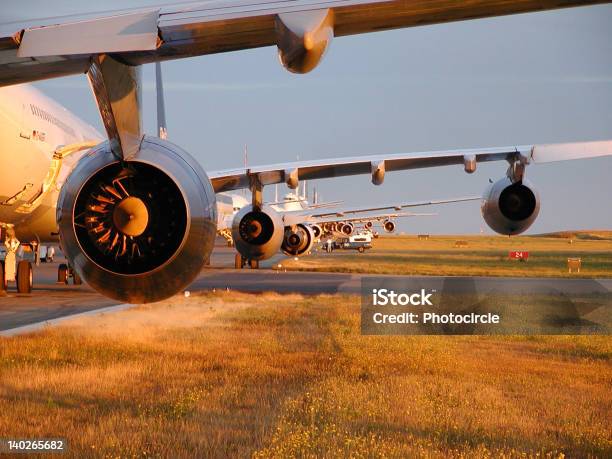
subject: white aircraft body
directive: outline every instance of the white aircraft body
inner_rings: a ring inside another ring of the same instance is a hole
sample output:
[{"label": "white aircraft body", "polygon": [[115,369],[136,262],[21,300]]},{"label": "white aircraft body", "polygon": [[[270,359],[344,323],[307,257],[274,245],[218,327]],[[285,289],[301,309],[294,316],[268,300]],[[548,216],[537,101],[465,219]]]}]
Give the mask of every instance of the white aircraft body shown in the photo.
[{"label": "white aircraft body", "polygon": [[[88,148],[102,141],[103,137],[98,131],[75,116],[63,107],[30,85],[18,85],[0,88],[0,143],[2,150],[0,157],[0,168],[2,175],[0,182],[0,222],[8,222],[20,228],[20,235],[28,241],[40,238],[41,242],[57,241],[57,233],[54,237],[48,232],[41,231],[41,227],[53,228],[57,226],[55,222],[55,206],[59,190],[67,174]],[[62,150],[61,146],[76,146],[76,148]],[[44,225],[46,220],[53,223]],[[77,149],[82,145],[84,149]]]},{"label": "white aircraft body", "polygon": [[[612,141],[543,145],[513,145],[508,147],[367,156],[296,162],[207,172],[182,148],[167,140],[162,98],[158,103],[159,137],[145,135],[142,128],[140,65],[167,60],[265,46],[276,46],[282,66],[292,73],[306,73],[318,65],[334,37],[405,27],[605,2],[594,0],[482,0],[466,2],[431,0],[331,0],[324,2],[263,0],[255,4],[238,0],[220,0],[101,12],[97,9],[59,18],[32,7],[28,17],[16,17],[7,1],[0,15],[0,137],[0,220],[8,256],[21,241],[38,243],[57,237],[74,273],[104,295],[126,302],[149,302],[164,299],[182,290],[197,276],[212,250],[218,226],[217,193],[249,188],[252,200],[232,218],[232,235],[237,250],[246,260],[259,261],[280,250],[286,229],[279,212],[262,202],[263,187],[282,182],[295,189],[300,181],[362,174],[370,176],[372,183],[381,186],[387,172],[454,165],[471,174],[484,161],[501,161],[508,165],[505,175],[486,190],[482,202],[483,219],[496,232],[509,235],[523,233],[536,219],[541,205],[538,193],[525,175],[529,164],[612,155]],[[87,74],[104,126],[106,138],[31,87],[10,85],[80,73]],[[18,290],[29,291],[32,277],[30,264],[21,260],[17,267]]]}]

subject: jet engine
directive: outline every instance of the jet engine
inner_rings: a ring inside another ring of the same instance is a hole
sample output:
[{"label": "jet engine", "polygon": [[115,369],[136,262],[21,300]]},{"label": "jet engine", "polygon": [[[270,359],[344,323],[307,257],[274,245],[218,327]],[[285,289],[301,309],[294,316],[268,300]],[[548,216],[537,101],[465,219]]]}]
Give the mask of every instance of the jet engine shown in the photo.
[{"label": "jet engine", "polygon": [[522,233],[529,228],[538,216],[540,205],[539,195],[531,183],[526,180],[513,183],[507,176],[491,185],[485,192],[481,206],[482,215],[489,227],[498,233],[506,235],[514,235]]},{"label": "jet engine", "polygon": [[127,161],[119,162],[112,153],[108,142],[101,143],[79,161],[62,186],[58,199],[57,218],[62,249],[71,266],[90,286],[107,296],[124,302],[143,303],[162,300],[184,289],[198,274],[211,253],[216,232],[216,209],[215,194],[207,175],[189,154],[170,142],[154,137],[145,137],[138,152]]},{"label": "jet engine", "polygon": [[373,225],[372,221],[368,221],[364,223],[364,227],[367,229],[371,229],[373,226]]},{"label": "jet engine", "polygon": [[294,227],[286,227],[284,236],[281,248],[284,253],[289,256],[300,256],[309,252],[312,248],[315,238],[313,230],[308,225],[299,224]]},{"label": "jet engine", "polygon": [[252,260],[262,260],[270,258],[280,250],[283,241],[284,227],[281,217],[274,209],[266,205],[262,206],[261,210],[255,210],[252,205],[246,205],[234,217],[232,228],[232,235],[236,249],[245,259]]},{"label": "jet engine", "polygon": [[393,233],[395,229],[396,225],[395,224],[392,220],[385,220],[383,223],[383,227],[386,232],[389,233]]},{"label": "jet engine", "polygon": [[321,236],[323,232],[322,228],[318,225],[314,224],[310,225],[309,226],[313,233],[315,239],[319,239]]},{"label": "jet engine", "polygon": [[321,224],[321,227],[324,233],[331,233],[335,232],[335,223],[326,222]]},{"label": "jet engine", "polygon": [[354,226],[353,224],[349,222],[350,223],[344,223],[341,228],[341,231],[344,235],[349,236],[354,232]]},{"label": "jet engine", "polygon": [[336,222],[331,224],[331,232],[337,234],[343,234],[342,231],[344,224],[343,222]]}]

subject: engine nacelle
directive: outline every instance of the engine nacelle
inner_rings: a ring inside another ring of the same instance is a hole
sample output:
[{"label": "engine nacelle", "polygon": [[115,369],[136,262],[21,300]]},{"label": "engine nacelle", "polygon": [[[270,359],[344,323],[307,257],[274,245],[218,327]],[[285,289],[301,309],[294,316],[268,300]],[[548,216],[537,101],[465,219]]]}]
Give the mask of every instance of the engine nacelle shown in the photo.
[{"label": "engine nacelle", "polygon": [[364,227],[367,229],[371,229],[373,226],[373,225],[372,221],[368,221],[364,223]]},{"label": "engine nacelle", "polygon": [[482,215],[489,227],[498,233],[506,235],[514,235],[522,233],[530,227],[539,214],[540,203],[539,194],[531,184],[526,180],[514,183],[506,177],[491,185],[485,192],[481,206]]},{"label": "engine nacelle", "polygon": [[284,68],[293,73],[304,74],[314,69],[322,59],[334,35],[333,25],[333,10],[328,9],[309,11],[302,11],[280,14],[276,16],[275,25],[279,59]]},{"label": "engine nacelle", "polygon": [[322,231],[323,229],[323,234],[329,234],[335,232],[335,224],[333,223],[327,222],[320,224]]},{"label": "engine nacelle", "polygon": [[300,256],[309,252],[312,248],[315,238],[313,230],[308,225],[299,224],[293,229],[290,227],[286,227],[282,245],[282,252],[289,256]]},{"label": "engine nacelle", "polygon": [[189,154],[174,144],[156,137],[146,136],[135,156],[123,164],[114,157],[107,142],[101,143],[79,161],[62,186],[57,205],[57,218],[62,249],[70,264],[89,285],[106,296],[125,302],[142,303],[162,300],[180,291],[193,281],[212,252],[216,231],[216,207],[215,194],[207,175]]},{"label": "engine nacelle", "polygon": [[349,236],[354,233],[354,226],[352,223],[348,222],[349,223],[344,223],[341,228],[341,231],[344,235]]},{"label": "engine nacelle", "polygon": [[262,260],[270,258],[280,250],[283,241],[284,227],[280,215],[271,207],[267,205],[262,206],[261,210],[254,210],[253,205],[246,205],[234,217],[232,228],[232,235],[236,250],[245,258],[249,260]]},{"label": "engine nacelle", "polygon": [[322,228],[318,225],[314,224],[310,225],[309,226],[313,233],[315,239],[319,239],[322,236],[323,232]]},{"label": "engine nacelle", "polygon": [[385,220],[383,223],[383,227],[386,232],[389,233],[393,233],[395,230],[396,225],[395,224],[392,220]]}]

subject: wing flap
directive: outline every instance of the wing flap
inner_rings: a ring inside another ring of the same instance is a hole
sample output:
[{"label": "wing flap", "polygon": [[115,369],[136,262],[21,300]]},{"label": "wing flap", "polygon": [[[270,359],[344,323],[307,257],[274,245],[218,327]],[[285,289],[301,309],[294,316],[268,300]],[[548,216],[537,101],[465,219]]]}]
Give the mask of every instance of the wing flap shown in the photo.
[{"label": "wing flap", "polygon": [[118,53],[132,51],[152,50],[157,48],[157,25],[159,10],[152,10],[77,22],[26,29],[23,34],[17,54],[18,58],[103,53]]}]

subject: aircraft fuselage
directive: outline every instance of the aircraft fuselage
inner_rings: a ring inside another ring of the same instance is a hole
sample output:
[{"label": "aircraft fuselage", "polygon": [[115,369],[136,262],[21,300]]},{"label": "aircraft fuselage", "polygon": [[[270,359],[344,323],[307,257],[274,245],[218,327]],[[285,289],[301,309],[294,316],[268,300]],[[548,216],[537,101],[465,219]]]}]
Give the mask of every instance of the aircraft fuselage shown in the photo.
[{"label": "aircraft fuselage", "polygon": [[57,229],[55,210],[59,189],[73,166],[84,153],[80,151],[62,158],[55,154],[59,147],[93,140],[102,141],[102,136],[95,129],[43,94],[31,85],[17,85],[0,88],[0,169],[2,176],[0,183],[0,223],[6,225],[14,225],[17,238],[24,242],[36,241],[47,242],[57,241]]}]

